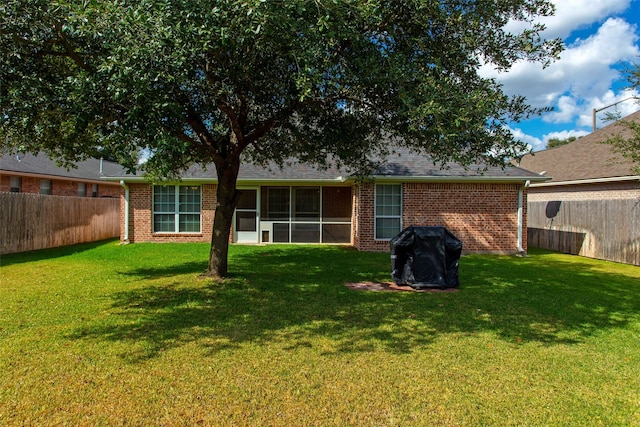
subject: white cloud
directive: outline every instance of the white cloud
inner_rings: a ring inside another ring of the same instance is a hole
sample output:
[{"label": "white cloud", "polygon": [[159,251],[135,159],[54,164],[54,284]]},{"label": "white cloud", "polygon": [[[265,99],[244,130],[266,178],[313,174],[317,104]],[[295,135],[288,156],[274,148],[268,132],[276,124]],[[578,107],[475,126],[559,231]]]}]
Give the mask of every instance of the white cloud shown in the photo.
[{"label": "white cloud", "polygon": [[542,139],[536,137],[525,133],[519,127],[514,129],[510,129],[516,140],[526,143],[534,152],[546,149],[549,140],[554,138],[562,140],[572,137],[578,138],[591,133],[583,130],[575,130],[555,131],[544,135]]},{"label": "white cloud", "polygon": [[[540,19],[539,22],[545,24],[546,29],[543,35],[548,38],[560,38],[565,39],[575,30],[600,22],[610,16],[619,14],[623,12],[631,6],[631,0],[553,0],[556,10],[553,16]],[[507,30],[514,32],[519,32],[529,27],[527,23],[511,21],[507,26]]]},{"label": "white cloud", "polygon": [[[592,131],[593,109],[599,109],[612,104],[619,103],[596,114],[598,129],[608,124],[603,121],[607,112],[616,113],[625,116],[639,110],[640,104],[626,98],[640,95],[637,90],[625,90],[620,87],[627,85],[619,70],[623,66],[640,62],[639,27],[620,17],[625,13],[629,20],[639,20],[632,10],[640,0],[552,0],[556,7],[555,16],[540,20],[548,27],[542,35],[547,38],[561,37],[567,45],[559,60],[544,70],[540,64],[523,62],[516,63],[507,73],[500,73],[486,66],[481,69],[481,75],[495,79],[502,84],[505,92],[510,95],[524,95],[529,103],[536,107],[553,107],[554,110],[528,122],[527,128],[533,135],[526,134],[514,123],[510,129],[516,138],[530,145],[534,151],[544,149],[550,138],[565,139],[572,136],[582,136]],[[518,32],[526,28],[527,24],[512,22],[507,25],[508,31]],[[556,131],[565,125],[569,130]]]},{"label": "white cloud", "polygon": [[543,119],[545,122],[556,123],[566,123],[572,121],[573,119],[580,109],[577,104],[575,98],[568,96],[561,96],[558,100],[556,109],[552,112],[544,115]]},{"label": "white cloud", "polygon": [[574,137],[578,138],[586,135],[590,133],[590,132],[579,130],[566,130],[564,131],[560,131],[552,132],[545,134],[543,138],[545,144],[546,145],[550,139],[557,139],[564,140],[569,138]]},{"label": "white cloud", "polygon": [[604,22],[595,34],[585,40],[578,40],[571,45],[561,54],[561,58],[546,69],[535,63],[523,62],[516,63],[509,72],[499,73],[484,66],[481,72],[483,76],[495,78],[504,85],[505,93],[513,95],[517,94],[526,96],[529,103],[537,107],[553,106],[562,97],[571,96],[579,103],[581,99],[595,97],[605,93],[620,75],[614,66],[621,63],[631,63],[640,56],[640,49],[636,45],[638,38],[636,27],[619,18],[611,18]]},{"label": "white cloud", "polygon": [[533,151],[537,151],[544,148],[546,146],[546,142],[545,142],[540,139],[525,133],[519,128],[508,128],[516,140],[523,142],[529,146]]}]

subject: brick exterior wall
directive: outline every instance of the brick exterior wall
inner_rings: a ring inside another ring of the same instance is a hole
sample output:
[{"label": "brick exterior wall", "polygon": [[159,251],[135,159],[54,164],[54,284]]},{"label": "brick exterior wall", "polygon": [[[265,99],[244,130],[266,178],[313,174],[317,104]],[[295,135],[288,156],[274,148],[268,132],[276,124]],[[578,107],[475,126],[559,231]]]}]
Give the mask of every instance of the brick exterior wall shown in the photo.
[{"label": "brick exterior wall", "polygon": [[[517,184],[470,184],[404,183],[402,187],[402,228],[412,225],[437,226],[444,226],[463,242],[464,253],[517,253],[517,208],[518,192],[521,186]],[[375,187],[374,183],[365,183],[357,187],[358,199],[357,214],[358,220],[355,226],[354,244],[359,250],[376,251],[389,251],[389,242],[385,240],[375,240],[374,201]],[[523,192],[523,247],[527,248],[526,223],[527,191]]]},{"label": "brick exterior wall", "polygon": [[[86,182],[82,180],[73,180],[51,179],[51,195],[62,196],[78,196],[78,183],[85,182],[86,188],[86,197],[92,197],[92,182]],[[39,194],[40,192],[40,182],[41,178],[30,176],[21,176],[21,192]],[[98,197],[112,197],[116,198],[120,196],[120,185],[116,183],[105,183],[98,183]],[[0,177],[0,192],[9,192],[11,185],[11,175],[3,174]]]},{"label": "brick exterior wall", "polygon": [[598,183],[588,184],[566,185],[551,186],[533,187],[529,189],[529,201],[533,202],[557,200],[603,200],[640,198],[640,183],[637,181],[619,181],[621,182]]},{"label": "brick exterior wall", "polygon": [[[517,253],[517,201],[520,184],[452,184],[404,183],[402,187],[402,227],[412,225],[445,226],[462,241],[465,253],[477,252],[484,253]],[[216,196],[216,184],[202,185],[202,233],[152,233],[152,184],[129,184],[129,242],[211,242]],[[374,239],[375,186],[372,182],[355,186],[353,193],[352,244],[360,250],[373,251],[389,251],[389,241]],[[523,248],[527,247],[526,221],[527,191],[523,193]],[[121,240],[125,234],[125,199],[123,190],[121,194]]]},{"label": "brick exterior wall", "polygon": [[[202,196],[201,233],[153,233],[152,202],[153,185],[146,184],[129,184],[129,242],[210,242],[212,235],[216,197],[216,184],[202,185]],[[125,193],[124,188],[121,193],[121,241],[125,235]]]}]

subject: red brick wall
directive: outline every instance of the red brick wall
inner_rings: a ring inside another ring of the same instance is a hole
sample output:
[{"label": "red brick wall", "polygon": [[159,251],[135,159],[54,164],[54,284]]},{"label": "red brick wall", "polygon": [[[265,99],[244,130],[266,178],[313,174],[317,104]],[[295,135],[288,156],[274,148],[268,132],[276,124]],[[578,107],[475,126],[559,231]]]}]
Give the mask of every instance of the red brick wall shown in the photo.
[{"label": "red brick wall", "polygon": [[[78,182],[85,182],[86,188],[86,197],[92,197],[92,187],[93,183],[87,182],[80,180],[73,180],[51,179],[51,185],[52,195],[61,196],[77,196]],[[26,193],[31,193],[40,194],[40,183],[41,177],[21,176],[21,192]],[[119,197],[120,193],[120,185],[117,183],[105,183],[98,183],[98,197]],[[0,192],[10,192],[11,175],[3,174],[0,177]]]},{"label": "red brick wall", "polygon": [[[517,199],[520,186],[516,184],[440,184],[406,183],[402,185],[403,199],[402,227],[412,225],[444,226],[454,233],[463,243],[465,252],[515,253],[517,249]],[[130,184],[129,227],[129,242],[209,242],[211,238],[216,197],[216,184],[202,185],[202,233],[152,233],[152,186],[148,184]],[[385,240],[374,240],[374,184],[367,183],[356,186],[353,193],[353,245],[360,250],[389,251],[389,243]],[[523,236],[523,247],[527,248],[526,215],[527,198],[525,190],[523,204],[524,229]],[[121,202],[121,216],[125,211],[123,190]],[[121,230],[121,238],[124,238],[124,219]]]},{"label": "red brick wall", "polygon": [[[463,242],[464,252],[516,253],[517,249],[517,204],[519,184],[468,184],[404,183],[402,187],[403,198],[402,213],[402,228],[412,225],[437,226],[445,226]],[[368,183],[359,186],[358,191],[360,195],[357,209],[359,218],[354,239],[355,244],[360,250],[383,251],[389,250],[389,242],[385,240],[374,240],[374,184]],[[524,228],[523,235],[523,247],[526,248],[526,192],[524,192],[523,209]]]},{"label": "red brick wall", "polygon": [[[129,242],[210,242],[212,235],[216,196],[216,184],[202,185],[202,202],[201,233],[153,233],[152,224],[152,184],[129,184]],[[122,217],[121,226],[121,241],[125,235],[125,223],[124,219],[125,205],[125,194],[124,189],[121,193],[121,213]]]}]

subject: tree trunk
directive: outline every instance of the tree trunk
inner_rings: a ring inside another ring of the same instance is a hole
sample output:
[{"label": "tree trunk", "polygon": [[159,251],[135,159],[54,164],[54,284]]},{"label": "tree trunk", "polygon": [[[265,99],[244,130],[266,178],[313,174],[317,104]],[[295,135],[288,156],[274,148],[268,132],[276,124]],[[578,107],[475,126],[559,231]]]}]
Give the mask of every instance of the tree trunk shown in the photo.
[{"label": "tree trunk", "polygon": [[208,269],[206,275],[215,278],[223,278],[227,276],[228,272],[228,260],[229,238],[232,226],[233,214],[239,198],[239,193],[236,188],[238,171],[240,162],[238,157],[231,155],[232,158],[222,162],[216,162],[216,167],[218,179],[217,194],[210,254]]}]

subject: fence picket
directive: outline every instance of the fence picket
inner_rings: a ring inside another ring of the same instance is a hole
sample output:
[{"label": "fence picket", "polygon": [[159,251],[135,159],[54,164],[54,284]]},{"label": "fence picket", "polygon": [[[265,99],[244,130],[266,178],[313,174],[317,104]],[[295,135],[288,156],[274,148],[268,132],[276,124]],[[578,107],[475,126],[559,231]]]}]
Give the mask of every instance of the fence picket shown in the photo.
[{"label": "fence picket", "polygon": [[120,199],[102,198],[52,196],[24,193],[0,193],[0,254],[6,254],[75,244],[117,237],[120,231]]},{"label": "fence picket", "polygon": [[[640,199],[612,199],[610,200],[584,200],[538,201],[528,202],[528,238],[529,246],[553,250],[587,257],[603,259],[630,264],[640,265]],[[555,209],[549,208],[552,203]]]}]

